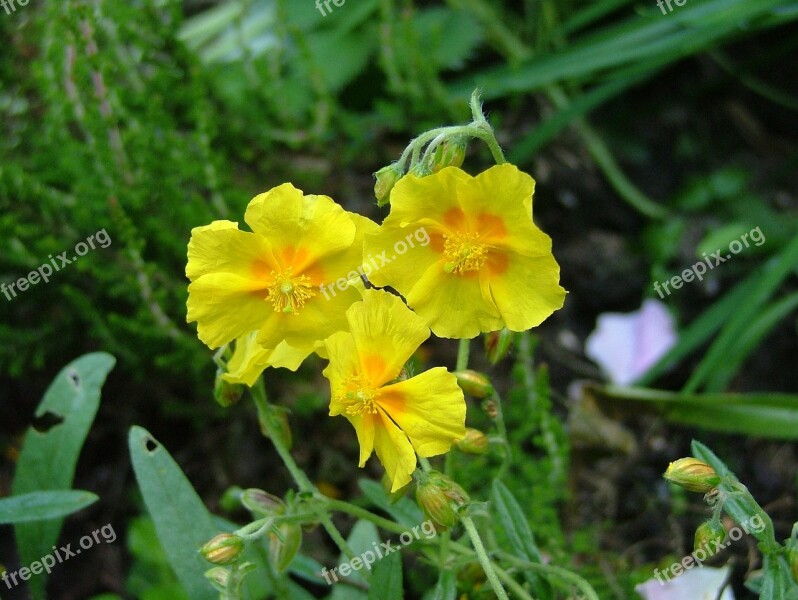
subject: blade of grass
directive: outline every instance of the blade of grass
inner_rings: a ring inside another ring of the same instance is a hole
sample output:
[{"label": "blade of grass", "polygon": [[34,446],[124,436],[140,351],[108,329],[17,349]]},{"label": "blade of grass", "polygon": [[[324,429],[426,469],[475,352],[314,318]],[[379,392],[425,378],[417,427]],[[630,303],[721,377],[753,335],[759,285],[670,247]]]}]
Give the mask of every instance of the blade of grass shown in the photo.
[{"label": "blade of grass", "polygon": [[708,378],[705,386],[706,392],[715,392],[723,390],[738,371],[748,356],[752,353],[779,322],[798,307],[798,291],[772,304],[751,322],[726,356],[724,362],[724,369],[716,372]]},{"label": "blade of grass", "polygon": [[695,391],[718,371],[726,370],[727,357],[759,313],[762,307],[777,289],[798,263],[798,236],[797,234],[781,253],[766,263],[763,269],[756,272],[757,283],[748,296],[738,307],[731,319],[725,324],[718,337],[710,347],[705,357],[695,370],[682,391],[687,393]]}]

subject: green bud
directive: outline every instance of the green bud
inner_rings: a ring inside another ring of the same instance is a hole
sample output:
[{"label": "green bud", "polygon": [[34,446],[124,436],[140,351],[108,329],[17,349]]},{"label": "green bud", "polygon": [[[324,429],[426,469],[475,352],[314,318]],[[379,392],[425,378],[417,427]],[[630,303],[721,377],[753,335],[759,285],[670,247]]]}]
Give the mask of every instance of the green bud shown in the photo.
[{"label": "green bud", "polygon": [[717,520],[710,520],[701,524],[696,530],[694,538],[694,550],[704,547],[707,548],[713,548],[713,543],[722,544],[726,537],[726,531],[722,524]]},{"label": "green bud", "polygon": [[790,545],[786,551],[787,562],[788,562],[793,579],[798,583],[798,546]]},{"label": "green bud", "polygon": [[720,482],[720,478],[714,469],[706,463],[698,459],[691,457],[686,457],[670,463],[663,477],[668,480],[690,491],[706,493],[715,488]]},{"label": "green bud", "polygon": [[467,394],[476,398],[481,399],[492,396],[495,391],[490,380],[487,376],[482,373],[468,369],[467,370],[455,371],[454,374],[461,389]]},{"label": "green bud", "polygon": [[203,557],[208,561],[214,564],[224,566],[229,565],[237,561],[244,549],[244,540],[236,535],[228,533],[222,533],[213,538],[201,547],[200,551]]},{"label": "green bud", "polygon": [[221,567],[214,567],[205,572],[205,576],[219,592],[223,592],[227,590],[230,582],[230,573],[228,569]]},{"label": "green bud", "polygon": [[241,495],[241,502],[249,511],[258,516],[266,517],[284,514],[286,509],[286,504],[282,499],[259,489],[251,488],[243,491]]},{"label": "green bud", "polygon": [[487,436],[480,430],[472,428],[466,428],[466,433],[464,437],[455,443],[455,447],[462,452],[469,454],[485,454],[489,448],[489,441]]},{"label": "green bud", "polygon": [[437,471],[432,471],[428,473],[424,472],[417,474],[417,484],[416,499],[426,516],[439,525],[449,528],[453,527],[459,519],[459,511],[468,505],[470,499],[464,489],[450,478]]},{"label": "green bud", "polygon": [[270,561],[281,574],[290,564],[299,550],[302,540],[302,529],[300,525],[295,523],[282,523],[269,532],[269,553]]},{"label": "green bud", "polygon": [[241,398],[246,387],[242,384],[236,384],[225,381],[222,377],[224,372],[218,368],[216,375],[214,386],[214,398],[219,405],[225,408],[236,404]]},{"label": "green bud", "polygon": [[274,429],[281,438],[281,442],[287,449],[291,449],[293,439],[287,415],[288,411],[285,407],[269,404],[260,412],[259,416],[262,434],[269,438],[269,430]]},{"label": "green bud", "polygon": [[514,343],[517,336],[515,332],[513,332],[506,328],[500,330],[486,333],[484,339],[485,352],[489,362],[494,365],[501,361],[510,351]]},{"label": "green bud", "polygon": [[457,136],[445,140],[436,148],[431,161],[431,171],[435,173],[448,166],[461,167],[464,161],[467,147],[467,138],[462,136]]},{"label": "green bud", "polygon": [[227,512],[233,512],[240,508],[241,504],[241,497],[243,490],[238,486],[232,486],[224,491],[220,499],[220,505],[223,510]]},{"label": "green bud", "polygon": [[397,164],[394,163],[381,169],[374,173],[375,180],[374,193],[377,200],[377,204],[381,207],[389,203],[391,190],[403,175],[403,170],[399,168]]}]

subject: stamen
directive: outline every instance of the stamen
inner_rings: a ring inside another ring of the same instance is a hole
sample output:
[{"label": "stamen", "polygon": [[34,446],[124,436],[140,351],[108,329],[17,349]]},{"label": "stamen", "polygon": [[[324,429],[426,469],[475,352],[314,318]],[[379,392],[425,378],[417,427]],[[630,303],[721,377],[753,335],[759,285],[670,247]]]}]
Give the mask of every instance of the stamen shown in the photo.
[{"label": "stamen", "polygon": [[344,387],[343,391],[336,396],[336,400],[342,404],[346,413],[351,416],[377,413],[377,392],[366,379],[363,375],[357,375],[349,378]]},{"label": "stamen", "polygon": [[448,273],[461,274],[466,272],[479,270],[487,261],[488,248],[479,241],[479,233],[455,233],[450,236],[444,234],[444,255],[447,261],[444,265],[444,271]]},{"label": "stamen", "polygon": [[275,311],[290,314],[296,315],[306,302],[315,295],[310,283],[310,278],[305,275],[294,277],[290,267],[280,272],[272,271],[270,275],[274,282],[268,289],[267,301],[270,301]]}]

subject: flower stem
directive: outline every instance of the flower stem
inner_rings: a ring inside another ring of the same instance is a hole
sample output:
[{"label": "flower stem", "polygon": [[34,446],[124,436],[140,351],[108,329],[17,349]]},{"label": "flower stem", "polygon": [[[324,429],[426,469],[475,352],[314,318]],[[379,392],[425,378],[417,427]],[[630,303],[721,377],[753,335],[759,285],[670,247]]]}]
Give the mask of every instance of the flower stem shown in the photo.
[{"label": "flower stem", "polygon": [[405,528],[396,522],[387,519],[360,507],[345,501],[327,498],[324,499],[328,508],[349,514],[358,518],[372,522],[377,526],[393,533],[400,534],[405,532]]},{"label": "flower stem", "polygon": [[497,575],[493,565],[489,557],[474,523],[469,515],[461,516],[461,520],[470,538],[478,559],[481,564],[491,586],[499,600],[509,600],[507,593]]},{"label": "flower stem", "polygon": [[[267,399],[262,376],[251,389],[251,394],[258,410],[260,424],[265,435],[270,438],[278,454],[294,480],[301,491],[309,493],[315,496],[321,495],[319,491],[302,470],[297,465],[285,444],[282,433],[275,424],[274,420],[267,417],[270,409]],[[334,524],[326,511],[320,511],[319,518],[322,525],[342,553],[350,559],[354,558],[355,554]],[[362,574],[367,577],[368,573]]]},{"label": "flower stem", "polygon": [[470,351],[470,339],[459,339],[458,353],[456,363],[456,370],[459,371],[466,369],[468,364]]}]

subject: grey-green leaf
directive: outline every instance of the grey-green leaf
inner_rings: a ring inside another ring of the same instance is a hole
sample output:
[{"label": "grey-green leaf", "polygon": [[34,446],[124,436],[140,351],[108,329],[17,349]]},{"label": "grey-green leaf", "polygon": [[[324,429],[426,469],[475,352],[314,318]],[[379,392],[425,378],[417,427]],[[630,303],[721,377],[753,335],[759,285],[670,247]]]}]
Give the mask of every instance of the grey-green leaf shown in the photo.
[{"label": "grey-green leaf", "polygon": [[0,499],[0,525],[54,519],[67,516],[80,510],[94,503],[99,499],[97,495],[87,491],[75,490],[36,492]]},{"label": "grey-green leaf", "polygon": [[135,426],[130,430],[129,441],[130,453],[137,481],[147,508],[155,524],[158,537],[175,573],[191,600],[216,600],[217,594],[205,578],[203,573],[211,567],[198,552],[201,546],[219,532],[215,526],[205,506],[180,468],[165,448],[160,444],[143,428]]},{"label": "grey-green leaf", "polygon": [[[46,431],[28,430],[17,466],[11,493],[15,496],[42,491],[63,490],[71,488],[79,455],[99,408],[101,388],[108,374],[115,364],[115,358],[108,353],[92,353],[80,357],[63,368],[50,385],[34,415],[50,426]],[[49,552],[58,539],[63,522],[62,518],[20,523],[14,527],[22,564],[30,564]],[[31,597],[37,600],[44,597],[45,576],[33,578],[29,581]]]},{"label": "grey-green leaf", "polygon": [[368,600],[401,600],[403,597],[403,585],[402,566],[401,557],[399,552],[394,552],[377,561],[373,569],[372,581],[368,596]]}]

